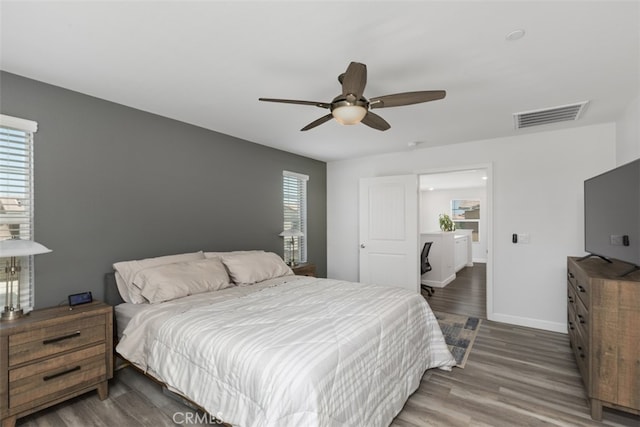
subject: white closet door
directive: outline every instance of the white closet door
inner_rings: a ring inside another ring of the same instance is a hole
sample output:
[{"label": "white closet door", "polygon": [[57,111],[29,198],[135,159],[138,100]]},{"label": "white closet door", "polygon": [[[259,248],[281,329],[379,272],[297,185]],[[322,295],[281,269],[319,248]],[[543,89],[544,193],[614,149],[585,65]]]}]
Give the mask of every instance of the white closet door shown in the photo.
[{"label": "white closet door", "polygon": [[360,253],[359,278],[360,282],[402,287],[419,293],[419,275],[418,188],[418,175],[404,175],[372,178],[364,178],[360,180],[359,219]]}]

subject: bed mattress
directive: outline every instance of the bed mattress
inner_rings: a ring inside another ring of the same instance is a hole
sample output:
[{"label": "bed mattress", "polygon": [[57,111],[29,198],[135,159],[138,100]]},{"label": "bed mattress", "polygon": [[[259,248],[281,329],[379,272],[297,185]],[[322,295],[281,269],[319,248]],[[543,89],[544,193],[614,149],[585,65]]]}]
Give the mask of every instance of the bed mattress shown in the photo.
[{"label": "bed mattress", "polygon": [[135,315],[151,306],[147,304],[141,304],[123,303],[115,306],[114,309],[115,313],[116,327],[117,335],[119,339],[122,337],[123,332],[128,324]]},{"label": "bed mattress", "polygon": [[456,364],[446,345],[434,315],[422,296],[399,288],[297,276],[286,276],[246,287],[235,287],[216,292],[195,295],[160,304],[150,305],[132,316],[116,349],[122,356],[228,423],[241,426],[387,426],[401,409],[409,395],[415,391],[425,370],[436,367],[449,370]]}]

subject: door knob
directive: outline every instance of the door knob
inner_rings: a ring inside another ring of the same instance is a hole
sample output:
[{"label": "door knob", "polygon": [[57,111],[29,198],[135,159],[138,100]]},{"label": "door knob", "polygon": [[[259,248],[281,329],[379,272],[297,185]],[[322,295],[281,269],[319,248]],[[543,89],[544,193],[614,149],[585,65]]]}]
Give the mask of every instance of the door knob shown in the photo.
[{"label": "door knob", "polygon": [[361,244],[360,246],[361,248],[365,248],[366,247],[365,244]]}]

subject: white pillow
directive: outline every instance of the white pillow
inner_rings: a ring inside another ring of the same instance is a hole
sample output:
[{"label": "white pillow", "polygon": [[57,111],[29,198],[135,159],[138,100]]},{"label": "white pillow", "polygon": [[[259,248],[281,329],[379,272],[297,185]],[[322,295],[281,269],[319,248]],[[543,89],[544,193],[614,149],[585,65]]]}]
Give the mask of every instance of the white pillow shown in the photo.
[{"label": "white pillow", "polygon": [[225,267],[219,259],[212,258],[193,261],[161,265],[140,270],[134,279],[134,284],[141,289],[141,295],[153,304],[204,292],[220,290],[232,286]]},{"label": "white pillow", "polygon": [[234,283],[241,285],[249,285],[269,279],[294,274],[292,270],[287,266],[279,255],[271,252],[251,252],[243,253],[222,255],[221,258],[229,273]]},{"label": "white pillow", "polygon": [[115,277],[118,289],[122,297],[125,302],[138,304],[147,302],[141,294],[140,289],[134,285],[133,280],[137,273],[141,270],[150,267],[166,264],[204,259],[204,255],[202,251],[198,251],[200,252],[171,255],[140,260],[126,261],[114,263],[113,267],[116,271]]},{"label": "white pillow", "polygon": [[247,250],[245,251],[240,251],[218,252],[204,252],[205,259],[206,258],[221,258],[222,256],[233,255],[251,253],[262,253],[265,251],[263,250]]}]

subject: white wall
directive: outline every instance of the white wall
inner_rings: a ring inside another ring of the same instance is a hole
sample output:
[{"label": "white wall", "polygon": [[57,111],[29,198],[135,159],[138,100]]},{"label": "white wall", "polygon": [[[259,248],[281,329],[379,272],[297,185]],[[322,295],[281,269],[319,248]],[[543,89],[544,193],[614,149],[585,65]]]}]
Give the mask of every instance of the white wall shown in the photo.
[{"label": "white wall", "polygon": [[[462,166],[492,163],[493,207],[493,243],[489,250],[489,262],[493,264],[492,283],[487,283],[494,297],[487,303],[491,308],[488,319],[551,330],[566,331],[566,255],[583,255],[583,180],[615,167],[616,142],[615,123],[610,123],[571,129],[527,134],[519,136],[422,149],[327,163],[327,199],[328,277],[349,280],[358,280],[358,178],[424,172],[430,169],[445,168],[458,169]],[[511,233],[531,233],[531,244],[515,245],[511,243]]]},{"label": "white wall", "polygon": [[486,189],[482,187],[475,188],[423,191],[420,192],[420,232],[425,233],[439,231],[439,223],[438,219],[440,213],[446,213],[450,215],[452,199],[480,200],[480,207],[479,242],[472,242],[473,262],[486,262],[487,256],[487,204]]},{"label": "white wall", "polygon": [[640,97],[637,97],[627,108],[624,115],[616,124],[616,164],[621,165],[627,163],[640,157],[640,131],[639,127],[640,119]]}]

